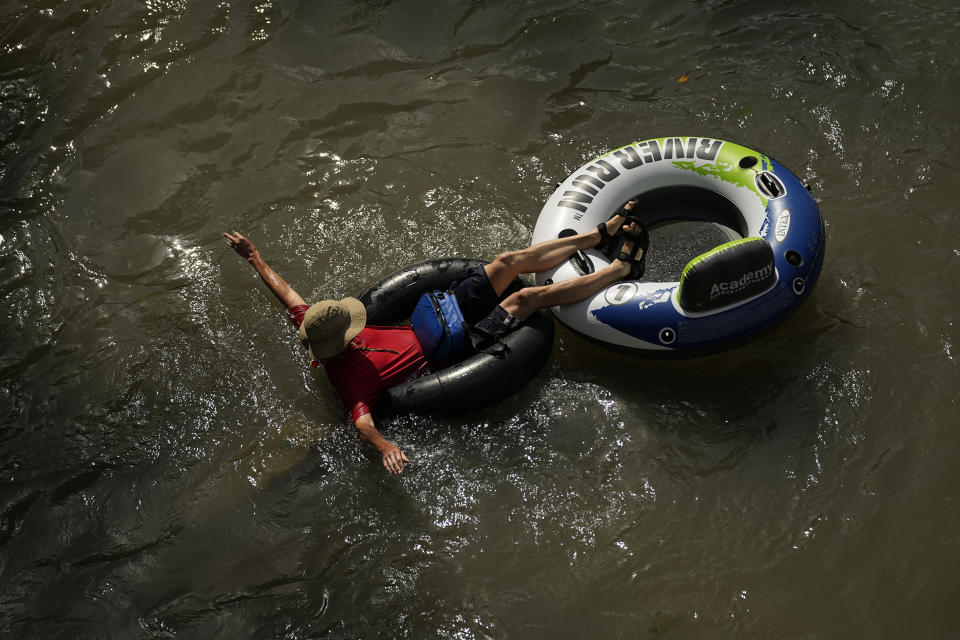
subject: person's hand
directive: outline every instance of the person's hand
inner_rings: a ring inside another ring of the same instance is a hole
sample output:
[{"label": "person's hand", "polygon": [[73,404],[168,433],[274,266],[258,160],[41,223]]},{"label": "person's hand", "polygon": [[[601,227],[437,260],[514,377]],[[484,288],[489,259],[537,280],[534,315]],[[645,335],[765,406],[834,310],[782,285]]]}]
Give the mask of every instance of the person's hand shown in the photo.
[{"label": "person's hand", "polygon": [[388,441],[387,446],[383,452],[383,464],[387,471],[394,475],[398,475],[402,473],[405,463],[409,463],[409,459],[400,449]]},{"label": "person's hand", "polygon": [[631,212],[636,204],[636,200],[631,200],[623,206],[624,211],[629,212]]},{"label": "person's hand", "polygon": [[242,235],[234,231],[233,234],[224,232],[223,235],[226,239],[227,244],[242,257],[249,261],[254,256],[258,254],[256,247],[251,241]]}]

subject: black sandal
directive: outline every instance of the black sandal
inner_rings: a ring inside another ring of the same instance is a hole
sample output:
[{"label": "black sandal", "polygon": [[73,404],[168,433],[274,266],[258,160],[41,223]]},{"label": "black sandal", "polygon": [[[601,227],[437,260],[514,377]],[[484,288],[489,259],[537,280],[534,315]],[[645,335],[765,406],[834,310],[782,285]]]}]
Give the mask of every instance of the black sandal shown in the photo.
[{"label": "black sandal", "polygon": [[607,226],[605,222],[601,222],[596,227],[600,234],[600,242],[594,247],[599,251],[608,257],[619,247],[622,230],[618,230],[615,234],[610,234],[607,230]]},{"label": "black sandal", "polygon": [[[622,245],[622,238],[623,234],[622,227],[617,230],[614,234],[610,234],[607,230],[607,224],[604,222],[598,224],[596,228],[600,234],[600,242],[594,247],[608,258],[612,258]],[[630,218],[630,211],[620,206],[610,219],[618,215],[622,215],[626,218]]]},{"label": "black sandal", "polygon": [[[625,227],[635,223],[640,226],[640,231],[636,233],[623,232],[628,236],[634,240],[632,250],[628,253],[621,251],[618,256],[619,261],[627,262],[630,266],[630,271],[624,279],[636,280],[643,277],[645,270],[645,263],[647,251],[649,244],[649,236],[647,231],[638,218],[627,215],[625,222]],[[640,259],[635,259],[638,251],[642,252]]]}]

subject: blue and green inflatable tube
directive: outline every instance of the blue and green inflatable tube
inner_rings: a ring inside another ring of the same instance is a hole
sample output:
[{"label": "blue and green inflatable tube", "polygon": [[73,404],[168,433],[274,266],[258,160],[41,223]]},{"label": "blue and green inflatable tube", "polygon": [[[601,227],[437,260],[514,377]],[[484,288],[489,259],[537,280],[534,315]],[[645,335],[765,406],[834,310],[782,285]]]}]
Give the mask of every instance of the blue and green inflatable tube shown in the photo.
[{"label": "blue and green inflatable tube", "polygon": [[[767,154],[721,139],[689,136],[642,140],[612,151],[584,164],[559,185],[542,209],[533,234],[533,243],[592,230],[630,200],[636,200],[635,215],[649,228],[683,219],[717,223],[731,240],[689,261],[678,282],[653,282],[641,279],[614,283],[582,303],[554,308],[554,315],[570,329],[605,346],[652,355],[694,355],[726,348],[757,336],[783,320],[807,298],[821,272],[825,254],[825,227],[817,204],[799,178]],[[609,264],[612,259],[591,248],[551,270],[537,275],[537,284],[570,280]]]}]

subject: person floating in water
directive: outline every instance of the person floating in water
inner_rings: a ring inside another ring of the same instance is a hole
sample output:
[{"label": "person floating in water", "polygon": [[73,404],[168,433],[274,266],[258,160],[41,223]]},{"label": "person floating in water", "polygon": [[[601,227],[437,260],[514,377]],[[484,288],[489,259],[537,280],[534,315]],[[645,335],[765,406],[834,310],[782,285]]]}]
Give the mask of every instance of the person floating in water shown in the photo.
[{"label": "person floating in water", "polygon": [[[629,276],[636,278],[643,274],[647,232],[634,219],[625,217],[635,204],[631,201],[609,220],[590,232],[547,241],[519,250],[502,253],[486,265],[474,267],[453,287],[453,293],[470,330],[471,341],[483,344],[507,334],[540,309],[582,301],[610,284]],[[326,300],[310,305],[266,263],[253,243],[235,231],[223,234],[228,245],[250,263],[273,294],[286,306],[288,319],[299,329],[300,338],[315,363],[321,364],[362,437],[380,452],[384,467],[392,474],[400,474],[409,459],[395,444],[383,438],[375,426],[371,408],[382,391],[405,381],[427,369],[428,361],[410,326],[366,326],[366,311],[359,299]],[[593,273],[560,283],[522,288],[500,302],[500,297],[519,274],[545,271],[558,265],[578,251],[590,248],[615,249],[620,231],[625,235],[622,251],[609,265]]]}]

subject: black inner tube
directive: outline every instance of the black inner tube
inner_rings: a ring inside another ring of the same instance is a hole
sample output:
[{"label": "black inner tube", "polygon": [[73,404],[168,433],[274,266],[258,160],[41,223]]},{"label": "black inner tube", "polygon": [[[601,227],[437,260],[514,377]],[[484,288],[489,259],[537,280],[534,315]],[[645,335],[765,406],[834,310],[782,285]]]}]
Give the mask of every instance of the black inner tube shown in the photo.
[{"label": "black inner tube", "polygon": [[[378,401],[378,410],[410,412],[424,414],[455,414],[471,412],[495,403],[513,394],[532,379],[546,363],[553,345],[555,328],[553,318],[547,310],[541,310],[501,340],[507,352],[502,357],[480,352],[472,354],[460,362],[441,370],[406,382],[386,390]],[[398,325],[407,321],[417,301],[424,293],[435,290],[446,290],[472,266],[486,264],[481,259],[447,258],[425,261],[400,270],[372,286],[360,299],[367,310],[367,323],[373,325]],[[513,283],[504,296],[524,285],[519,279]]]}]

